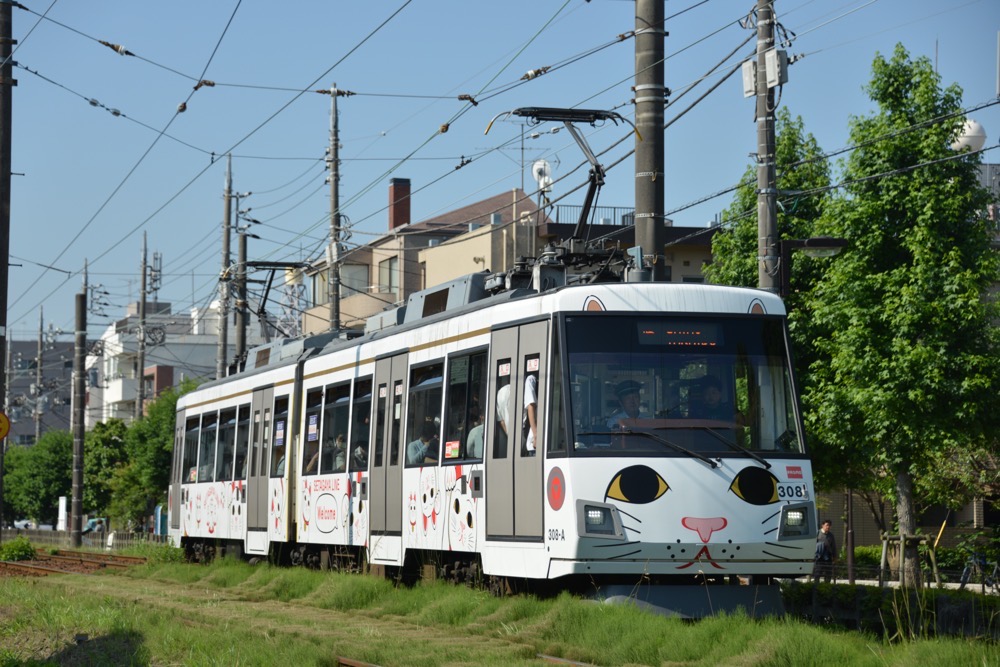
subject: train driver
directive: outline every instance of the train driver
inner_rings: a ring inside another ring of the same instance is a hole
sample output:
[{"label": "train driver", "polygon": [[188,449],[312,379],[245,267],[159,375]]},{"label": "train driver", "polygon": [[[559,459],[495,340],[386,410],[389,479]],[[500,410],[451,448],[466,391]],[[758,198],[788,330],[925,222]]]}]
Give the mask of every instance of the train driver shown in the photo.
[{"label": "train driver", "polygon": [[640,393],[642,384],[634,380],[624,380],[617,384],[614,393],[620,404],[620,410],[611,416],[607,422],[607,427],[611,429],[617,429],[621,427],[620,420],[626,419],[649,418],[649,415],[642,413],[640,409],[641,404]]}]

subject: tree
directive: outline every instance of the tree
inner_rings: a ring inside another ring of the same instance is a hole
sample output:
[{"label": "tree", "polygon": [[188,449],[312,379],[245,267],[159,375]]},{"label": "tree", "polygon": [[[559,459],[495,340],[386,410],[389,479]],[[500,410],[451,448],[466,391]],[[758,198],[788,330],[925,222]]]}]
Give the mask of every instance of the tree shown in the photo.
[{"label": "tree", "polygon": [[7,452],[5,463],[4,489],[5,501],[12,508],[13,512],[30,518],[37,523],[47,523],[55,525],[58,517],[58,502],[60,496],[70,496],[72,488],[72,435],[67,431],[47,431],[36,444],[27,448],[14,448]]},{"label": "tree", "polygon": [[[1000,423],[1000,337],[991,320],[997,314],[996,303],[986,295],[998,276],[998,266],[984,215],[989,199],[977,179],[978,156],[956,158],[948,147],[963,125],[958,87],[941,88],[939,78],[928,58],[912,59],[901,45],[888,60],[877,54],[868,91],[879,110],[851,121],[851,144],[858,146],[845,164],[846,191],[830,206],[823,231],[849,239],[849,250],[831,264],[806,299],[814,316],[816,360],[811,364],[803,398],[807,422],[822,444],[820,470],[835,473],[846,468],[895,501],[899,532],[912,535],[916,530],[916,497],[956,507],[978,491],[976,470],[957,475],[971,460],[991,454],[996,445],[992,432]],[[914,547],[906,551],[904,578],[911,585],[918,581]]]},{"label": "tree", "polygon": [[142,525],[158,503],[165,503],[172,459],[176,404],[179,397],[198,386],[194,381],[185,381],[181,386],[166,390],[148,406],[146,416],[130,426],[125,436],[125,447],[128,463],[117,470],[111,484],[114,496],[111,505],[111,515],[121,520]]},{"label": "tree", "polygon": [[96,424],[92,431],[87,433],[85,438],[83,508],[88,513],[107,517],[112,495],[112,480],[117,470],[126,464],[125,438],[127,431],[125,423],[119,419],[110,419],[109,421]]}]

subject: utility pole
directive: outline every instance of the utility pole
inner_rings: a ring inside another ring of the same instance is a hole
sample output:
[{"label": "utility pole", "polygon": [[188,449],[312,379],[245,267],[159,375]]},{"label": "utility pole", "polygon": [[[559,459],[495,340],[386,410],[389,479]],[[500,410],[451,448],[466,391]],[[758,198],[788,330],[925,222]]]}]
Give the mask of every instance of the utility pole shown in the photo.
[{"label": "utility pole", "polygon": [[636,0],[635,78],[636,137],[635,164],[635,242],[645,256],[651,256],[650,276],[652,281],[664,281],[666,276],[664,252],[665,239],[664,146],[664,105],[666,94],[664,82],[664,40],[667,35],[664,29],[664,3],[660,0]]},{"label": "utility pole", "polygon": [[340,332],[340,288],[341,284],[339,248],[340,231],[339,192],[339,124],[337,106],[337,96],[351,94],[347,91],[339,91],[334,83],[330,89],[331,107],[329,162],[330,200],[330,240],[327,250],[327,257],[329,304],[329,330],[336,332]]},{"label": "utility pole", "polygon": [[137,338],[137,348],[138,346],[136,377],[138,382],[135,415],[135,421],[142,419],[144,412],[145,389],[144,378],[146,330],[147,271],[147,239],[144,231],[141,260],[140,297],[138,312],[139,324]]},{"label": "utility pole", "polygon": [[341,235],[339,192],[339,120],[337,108],[337,98],[341,96],[347,97],[355,94],[350,91],[338,89],[335,82],[329,91],[331,99],[330,143],[328,165],[329,172],[331,205],[330,218],[330,239],[327,249],[327,262],[329,307],[329,330],[339,332],[341,328],[340,299],[341,280],[340,269],[340,252],[339,243]]},{"label": "utility pole", "polygon": [[[12,37],[12,2],[0,2],[0,358],[5,357],[8,344],[7,325],[9,254],[11,154],[12,100],[12,89],[17,83],[12,76],[14,62],[11,58],[13,45],[17,43]],[[3,506],[4,446],[0,446],[0,526],[4,523]],[[0,377],[0,390],[4,393],[0,398],[0,405],[6,405],[6,369],[2,369],[3,377]]]},{"label": "utility pole", "polygon": [[43,381],[42,367],[43,363],[44,339],[44,324],[43,307],[40,307],[36,362],[34,401],[34,408],[33,415],[35,423],[35,444],[39,443],[41,436],[41,429]]},{"label": "utility pole", "polygon": [[87,327],[87,295],[85,278],[84,291],[76,295],[75,304],[75,334],[73,380],[72,411],[73,453],[71,513],[70,529],[71,537],[71,544],[75,549],[81,546],[83,474],[84,456],[86,391],[85,382],[86,331]]},{"label": "utility pole", "polygon": [[774,23],[773,0],[757,0],[757,60],[755,86],[756,96],[757,156],[758,234],[758,286],[762,289],[777,293],[778,257],[778,246],[776,192],[774,92],[767,84],[766,53],[774,47]]},{"label": "utility pole", "polygon": [[228,272],[230,267],[230,240],[232,187],[231,154],[227,156],[227,167],[224,192],[224,211],[222,235],[222,267],[220,276],[219,291],[218,346],[217,353],[217,380],[225,377],[227,365],[228,341],[229,280]]},{"label": "utility pole", "polygon": [[237,364],[242,361],[246,353],[247,317],[247,298],[246,275],[247,247],[247,231],[237,228],[238,254],[235,285],[236,284],[235,304],[236,326],[236,348],[235,352]]}]

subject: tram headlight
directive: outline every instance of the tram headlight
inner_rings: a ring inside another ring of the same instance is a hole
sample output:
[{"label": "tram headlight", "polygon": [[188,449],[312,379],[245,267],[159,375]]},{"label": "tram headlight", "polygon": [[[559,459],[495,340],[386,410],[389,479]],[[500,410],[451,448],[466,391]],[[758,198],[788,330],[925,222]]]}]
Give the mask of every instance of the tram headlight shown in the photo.
[{"label": "tram headlight", "polygon": [[788,511],[786,515],[786,525],[791,526],[802,526],[805,520],[805,512],[801,510]]},{"label": "tram headlight", "polygon": [[606,535],[615,534],[615,527],[610,508],[587,505],[585,508],[585,522],[586,532]]},{"label": "tram headlight", "polygon": [[576,519],[578,535],[591,538],[617,540],[625,540],[625,535],[618,510],[611,504],[600,503],[593,500],[578,499],[576,503]]},{"label": "tram headlight", "polygon": [[814,525],[815,505],[811,502],[782,506],[779,529],[778,539],[802,539],[803,537],[815,535],[816,529]]}]

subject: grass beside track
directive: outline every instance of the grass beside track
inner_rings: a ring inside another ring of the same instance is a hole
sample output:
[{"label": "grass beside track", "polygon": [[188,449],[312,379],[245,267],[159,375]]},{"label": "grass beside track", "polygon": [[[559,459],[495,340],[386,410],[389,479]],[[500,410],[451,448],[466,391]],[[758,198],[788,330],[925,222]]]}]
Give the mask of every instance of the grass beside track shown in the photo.
[{"label": "grass beside track", "polygon": [[564,596],[548,600],[523,597],[496,599],[485,592],[443,584],[422,584],[408,590],[374,578],[220,561],[209,566],[157,563],[95,576],[0,580],[0,667],[50,664],[181,665],[335,665],[337,656],[388,666],[542,664],[535,656],[540,653],[601,665],[985,665],[1000,664],[1000,649],[985,641],[930,638],[891,645],[879,637],[817,627],[789,619],[754,620],[737,615],[688,622],[656,616],[625,606],[608,606]]}]

